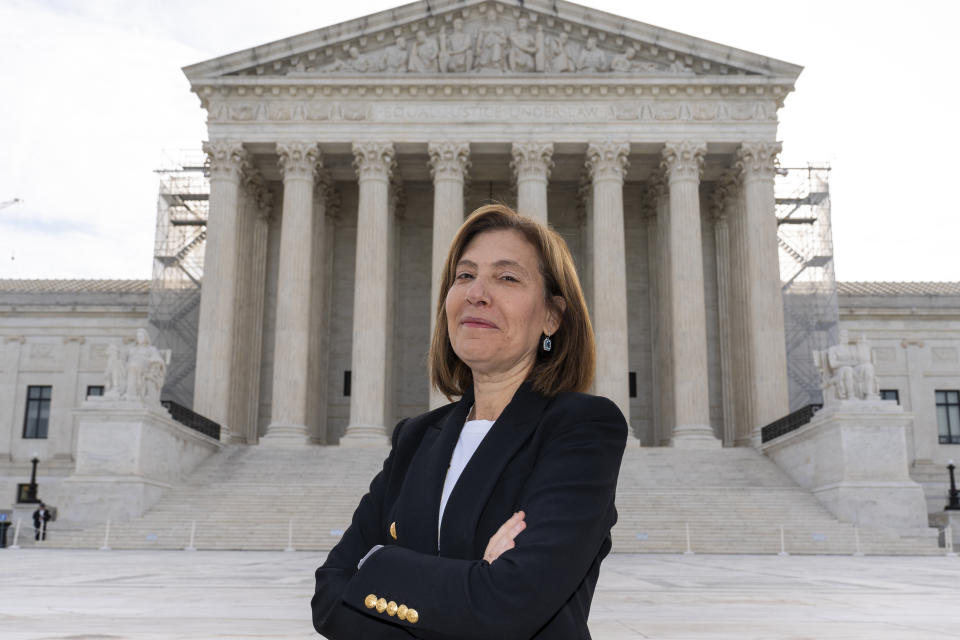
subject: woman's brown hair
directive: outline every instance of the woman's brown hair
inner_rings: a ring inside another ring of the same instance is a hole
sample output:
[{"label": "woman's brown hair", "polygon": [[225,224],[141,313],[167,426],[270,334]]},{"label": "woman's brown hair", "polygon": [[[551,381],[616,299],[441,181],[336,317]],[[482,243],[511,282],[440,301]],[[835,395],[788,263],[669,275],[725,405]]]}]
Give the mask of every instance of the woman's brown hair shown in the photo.
[{"label": "woman's brown hair", "polygon": [[472,371],[454,352],[450,342],[445,307],[446,296],[455,279],[457,265],[470,241],[480,233],[497,230],[512,230],[521,233],[537,252],[540,272],[544,282],[544,299],[549,308],[559,312],[553,297],[560,296],[565,302],[557,332],[551,336],[553,348],[547,353],[538,348],[538,357],[528,377],[535,391],[548,396],[570,391],[587,391],[593,382],[596,358],[593,331],[583,294],[570,252],[564,239],[550,228],[528,217],[522,216],[503,204],[490,204],[473,211],[455,235],[443,267],[436,309],[436,320],[429,357],[431,384],[450,399],[463,395],[473,384]]}]

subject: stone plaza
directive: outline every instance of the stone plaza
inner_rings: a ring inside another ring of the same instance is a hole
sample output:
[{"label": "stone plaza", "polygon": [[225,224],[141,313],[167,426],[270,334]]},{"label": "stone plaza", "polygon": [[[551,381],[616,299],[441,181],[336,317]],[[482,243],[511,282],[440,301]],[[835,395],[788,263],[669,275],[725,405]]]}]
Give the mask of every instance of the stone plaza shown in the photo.
[{"label": "stone plaza", "polygon": [[[591,634],[597,640],[937,640],[960,637],[960,614],[955,603],[955,579],[960,567],[957,557],[808,557],[614,554],[604,562],[590,617]],[[1,552],[4,580],[0,602],[0,634],[6,640],[165,640],[172,638],[195,640],[253,638],[284,640],[320,637],[311,628],[309,606],[313,585],[313,569],[324,559],[321,553],[27,550]]]}]

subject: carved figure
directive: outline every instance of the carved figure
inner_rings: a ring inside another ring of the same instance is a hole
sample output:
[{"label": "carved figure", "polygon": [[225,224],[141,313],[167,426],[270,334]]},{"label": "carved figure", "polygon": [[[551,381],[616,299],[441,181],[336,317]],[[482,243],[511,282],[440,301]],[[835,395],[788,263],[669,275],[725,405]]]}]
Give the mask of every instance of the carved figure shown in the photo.
[{"label": "carved figure", "polygon": [[445,50],[441,56],[441,71],[466,72],[473,67],[473,41],[471,35],[464,31],[464,21],[457,17],[453,22],[453,32],[449,37],[444,39],[446,44]]},{"label": "carved figure", "polygon": [[409,57],[408,69],[412,72],[417,73],[434,73],[439,71],[439,46],[435,38],[428,37],[424,30],[419,30],[416,36],[416,40],[411,49]]},{"label": "carved figure", "polygon": [[530,34],[527,30],[529,24],[527,18],[521,17],[518,21],[518,29],[509,35],[510,48],[507,54],[508,64],[510,71],[516,73],[536,71],[536,58],[538,53],[535,35]]},{"label": "carved figure", "polygon": [[346,60],[335,60],[327,69],[334,72],[341,71],[362,73],[375,70],[376,69],[371,60],[364,56],[361,56],[359,50],[356,46],[351,46],[348,51],[349,58]]},{"label": "carved figure", "polygon": [[395,44],[386,48],[383,55],[382,68],[386,71],[392,73],[401,73],[406,72],[408,61],[408,51],[406,46],[405,37],[399,36],[395,39]]},{"label": "carved figure", "polygon": [[507,35],[502,26],[497,23],[497,16],[495,12],[489,10],[486,14],[486,22],[478,31],[476,43],[476,69],[481,70],[505,71],[505,50],[507,42]]},{"label": "carved figure", "polygon": [[879,400],[879,388],[868,342],[864,337],[850,343],[846,329],[840,331],[840,343],[830,347],[824,351],[814,351],[814,363],[819,367],[821,376],[821,387],[824,391],[824,406],[830,406],[844,400]]},{"label": "carved figure", "polygon": [[588,38],[585,49],[581,52],[578,58],[576,67],[577,71],[589,71],[598,72],[606,70],[607,64],[605,54],[597,46],[597,39],[592,36]]},{"label": "carved figure", "polygon": [[142,402],[149,405],[159,405],[161,391],[170,357],[170,350],[161,351],[152,345],[146,329],[138,329],[135,345],[125,349],[113,344],[107,346],[108,360],[106,373],[107,387],[105,394],[106,398]]},{"label": "carved figure", "polygon": [[568,36],[565,32],[561,32],[558,37],[550,37],[546,39],[546,52],[545,57],[547,57],[549,70],[553,72],[571,72],[576,70],[575,57],[571,55],[568,49]]},{"label": "carved figure", "polygon": [[125,363],[124,365],[125,354],[120,346],[114,343],[109,343],[106,348],[107,358],[107,363],[105,373],[106,383],[105,397],[112,398],[118,398],[123,395],[125,388]]}]

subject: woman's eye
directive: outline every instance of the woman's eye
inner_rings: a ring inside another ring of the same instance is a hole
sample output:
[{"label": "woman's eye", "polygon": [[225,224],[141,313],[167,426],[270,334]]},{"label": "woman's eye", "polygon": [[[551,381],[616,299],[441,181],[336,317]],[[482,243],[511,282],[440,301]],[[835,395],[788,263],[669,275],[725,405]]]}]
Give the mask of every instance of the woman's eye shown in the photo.
[{"label": "woman's eye", "polygon": [[515,277],[511,275],[505,274],[501,276],[501,279],[513,282],[519,282],[519,280]]},{"label": "woman's eye", "polygon": [[472,274],[465,272],[461,272],[456,275],[456,279],[467,279],[472,278]]}]

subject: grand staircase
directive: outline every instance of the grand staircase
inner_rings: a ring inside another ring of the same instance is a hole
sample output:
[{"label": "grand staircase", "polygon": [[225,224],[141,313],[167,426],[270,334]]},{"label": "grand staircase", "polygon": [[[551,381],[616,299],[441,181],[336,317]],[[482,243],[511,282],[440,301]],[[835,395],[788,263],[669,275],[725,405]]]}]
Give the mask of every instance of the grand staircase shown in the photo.
[{"label": "grand staircase", "polygon": [[[624,456],[617,497],[619,521],[613,532],[614,552],[693,553],[773,554],[784,550],[792,554],[853,554],[858,548],[865,554],[937,554],[936,537],[905,538],[877,530],[855,530],[853,526],[839,522],[809,493],[795,484],[765,456],[750,448],[697,451],[642,449],[631,444]],[[53,526],[45,546],[79,548],[134,548],[182,549],[191,546],[198,549],[295,550],[327,550],[333,546],[349,523],[352,512],[388,451],[382,448],[315,447],[302,451],[253,446],[230,445],[204,463],[186,482],[171,489],[155,507],[139,519],[112,525],[107,539],[104,525],[80,531],[65,531]]]}]

